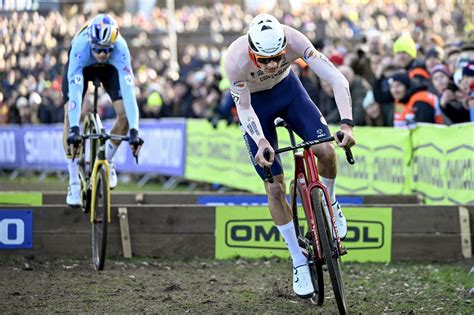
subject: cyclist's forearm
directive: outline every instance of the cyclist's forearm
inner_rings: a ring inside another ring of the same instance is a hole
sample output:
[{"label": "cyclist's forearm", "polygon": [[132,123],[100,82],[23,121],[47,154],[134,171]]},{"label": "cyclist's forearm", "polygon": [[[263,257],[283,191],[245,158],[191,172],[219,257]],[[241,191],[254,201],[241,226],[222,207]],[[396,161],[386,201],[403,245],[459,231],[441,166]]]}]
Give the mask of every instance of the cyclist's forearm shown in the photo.
[{"label": "cyclist's forearm", "polygon": [[237,112],[242,126],[246,132],[258,146],[260,140],[265,138],[263,132],[260,122],[252,106],[245,107],[237,106]]}]

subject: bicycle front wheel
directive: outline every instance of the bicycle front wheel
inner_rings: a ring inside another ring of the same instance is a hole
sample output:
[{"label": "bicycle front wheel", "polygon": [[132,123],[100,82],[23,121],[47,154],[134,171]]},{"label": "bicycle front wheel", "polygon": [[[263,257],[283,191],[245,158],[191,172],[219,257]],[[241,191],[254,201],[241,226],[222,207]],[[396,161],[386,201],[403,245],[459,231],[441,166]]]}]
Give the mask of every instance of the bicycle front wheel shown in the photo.
[{"label": "bicycle front wheel", "polygon": [[105,169],[102,166],[98,171],[97,176],[97,180],[95,200],[92,201],[95,203],[95,210],[92,225],[92,257],[95,269],[98,270],[103,270],[105,261],[107,242],[107,233],[108,215],[107,211],[109,203]]},{"label": "bicycle front wheel", "polygon": [[343,281],[342,279],[340,262],[337,245],[337,242],[333,236],[332,227],[328,225],[328,220],[325,219],[326,214],[322,202],[320,190],[315,188],[311,192],[313,207],[313,211],[314,211],[324,258],[328,269],[338,309],[340,314],[346,314],[347,310],[344,292]]}]

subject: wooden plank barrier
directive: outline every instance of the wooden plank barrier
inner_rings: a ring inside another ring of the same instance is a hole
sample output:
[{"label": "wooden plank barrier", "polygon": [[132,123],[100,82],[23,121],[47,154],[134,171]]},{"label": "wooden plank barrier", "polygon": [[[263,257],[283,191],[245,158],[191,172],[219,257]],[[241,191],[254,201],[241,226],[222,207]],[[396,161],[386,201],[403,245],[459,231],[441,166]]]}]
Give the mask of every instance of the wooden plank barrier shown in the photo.
[{"label": "wooden plank barrier", "polygon": [[[129,226],[129,237],[132,254],[136,256],[192,257],[214,258],[215,254],[215,207],[188,205],[121,205],[120,208],[126,208]],[[392,207],[392,260],[451,261],[468,258],[472,255],[474,210],[474,206],[441,206],[397,205]],[[89,256],[91,252],[91,227],[88,215],[83,214],[80,210],[59,205],[41,206],[0,206],[0,210],[5,209],[33,209],[33,249],[9,250],[0,250],[0,255],[11,254],[26,254],[54,256],[68,255],[73,256]],[[108,233],[107,256],[123,256],[122,237],[117,206],[112,206],[112,220]]]},{"label": "wooden plank barrier", "polygon": [[[131,245],[134,256],[147,256],[214,257],[214,242],[215,208],[202,206],[143,206],[132,205],[120,207],[127,207]],[[0,254],[26,254],[58,256],[63,255],[80,256],[91,255],[91,226],[88,215],[77,209],[57,205],[53,206],[34,207],[16,206],[0,207],[0,209],[33,209],[33,228],[34,232],[33,249],[5,250],[0,250]],[[111,222],[108,228],[108,238],[107,255],[114,256],[122,256],[123,252],[118,212],[118,207],[113,206]]]},{"label": "wooden plank barrier", "polygon": [[[112,192],[112,204],[118,205],[119,204],[197,204],[199,196],[221,196],[225,195],[234,196],[254,196],[254,194],[244,193],[230,193],[220,194],[213,192],[164,192],[144,193]],[[416,195],[362,195],[364,205],[365,204],[386,204],[390,205],[395,204],[420,204],[421,202]],[[65,204],[66,192],[43,192],[43,205]]]}]

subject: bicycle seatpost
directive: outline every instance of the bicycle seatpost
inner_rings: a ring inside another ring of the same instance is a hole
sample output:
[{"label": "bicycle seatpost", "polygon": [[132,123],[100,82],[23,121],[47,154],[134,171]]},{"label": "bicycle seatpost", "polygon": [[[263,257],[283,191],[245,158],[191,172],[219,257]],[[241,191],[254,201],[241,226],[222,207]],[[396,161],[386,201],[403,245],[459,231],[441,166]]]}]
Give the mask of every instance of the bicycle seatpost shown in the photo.
[{"label": "bicycle seatpost", "polygon": [[296,143],[293,130],[291,128],[282,118],[279,117],[274,120],[274,125],[277,127],[284,127],[289,132],[290,140],[291,145],[295,147]]}]

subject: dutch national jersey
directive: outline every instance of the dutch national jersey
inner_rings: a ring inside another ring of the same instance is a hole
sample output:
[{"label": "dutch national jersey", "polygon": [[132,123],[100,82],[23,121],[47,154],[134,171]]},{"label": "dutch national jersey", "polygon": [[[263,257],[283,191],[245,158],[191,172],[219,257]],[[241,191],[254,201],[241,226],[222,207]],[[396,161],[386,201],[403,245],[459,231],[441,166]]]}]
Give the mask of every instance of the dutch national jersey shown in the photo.
[{"label": "dutch national jersey", "polygon": [[[283,26],[287,42],[285,50],[285,57],[281,62],[279,68],[275,73],[271,74],[266,73],[256,65],[252,58],[248,48],[248,41],[246,35],[242,36],[237,39],[230,45],[226,54],[225,63],[225,71],[230,83],[230,90],[236,106],[242,126],[257,144],[263,136],[258,118],[252,108],[251,103],[251,93],[272,89],[276,85],[287,77],[291,70],[290,66],[296,59],[301,58],[304,60],[311,70],[315,72],[320,78],[329,82],[333,88],[336,102],[340,113],[341,119],[352,119],[352,113],[351,100],[348,83],[346,79],[328,59],[328,58],[316,50],[307,37],[295,29],[285,25]],[[268,98],[268,106],[272,106],[272,100]]]},{"label": "dutch national jersey", "polygon": [[[83,70],[84,68],[98,63],[92,54],[87,32],[87,27],[83,27],[79,33],[72,39],[72,46],[69,55],[68,78],[69,92],[69,120],[70,126],[78,126],[80,118],[84,81]],[[119,78],[120,89],[129,125],[129,128],[134,128],[138,130],[138,121],[139,115],[135,92],[134,75],[131,66],[130,53],[126,42],[123,37],[119,34],[114,44],[114,49],[108,59],[105,63],[114,66],[117,70]]]}]

